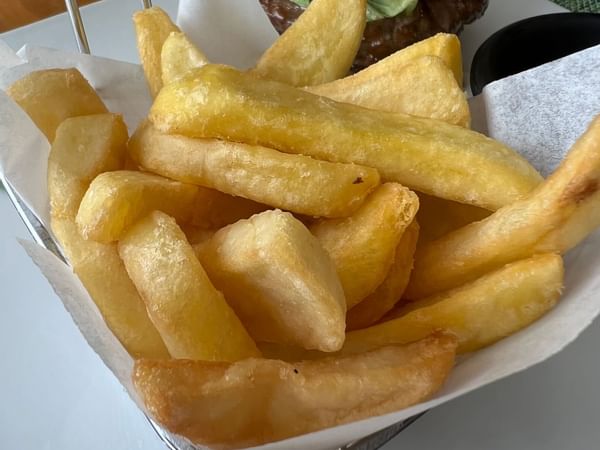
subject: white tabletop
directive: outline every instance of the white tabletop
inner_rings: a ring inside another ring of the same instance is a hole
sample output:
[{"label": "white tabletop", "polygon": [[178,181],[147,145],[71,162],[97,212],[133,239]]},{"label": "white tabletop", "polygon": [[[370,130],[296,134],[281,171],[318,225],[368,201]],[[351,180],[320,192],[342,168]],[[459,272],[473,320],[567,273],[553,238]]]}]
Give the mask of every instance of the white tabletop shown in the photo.
[{"label": "white tabletop", "polygon": [[[28,238],[27,233],[4,193],[0,194],[0,448],[30,450],[38,449],[97,450],[166,449],[146,421],[99,359],[84,341],[47,283],[16,242],[15,237]],[[387,445],[386,450],[416,449],[439,450],[506,450],[510,449],[547,450],[586,450],[600,447],[600,433],[596,420],[600,412],[600,363],[595,344],[600,341],[600,326],[597,321],[577,341],[556,357],[534,368],[458,399],[431,411]],[[97,4],[83,8],[83,14],[93,54],[131,61],[137,60],[130,16],[140,3],[136,0],[104,0]],[[491,0],[490,8],[485,18],[468,28],[463,35],[467,63],[483,38],[502,26],[520,18],[561,9],[543,0]],[[26,43],[76,50],[72,33],[66,16],[59,16],[0,35],[15,50]],[[154,1],[175,16],[176,0]]]}]

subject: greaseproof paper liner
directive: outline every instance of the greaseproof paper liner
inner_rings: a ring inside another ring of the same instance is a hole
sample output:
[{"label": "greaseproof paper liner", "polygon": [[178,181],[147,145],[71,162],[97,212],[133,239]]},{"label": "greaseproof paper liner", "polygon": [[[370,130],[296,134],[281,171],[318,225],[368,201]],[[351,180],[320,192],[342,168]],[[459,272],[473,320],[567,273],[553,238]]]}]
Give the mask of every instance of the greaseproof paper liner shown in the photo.
[{"label": "greaseproof paper liner", "polygon": [[17,56],[10,46],[3,41],[0,40],[0,68],[5,68],[14,66],[23,63],[23,60]]},{"label": "greaseproof paper liner", "polygon": [[271,45],[278,35],[271,25],[269,20],[263,11],[258,0],[180,0],[178,13],[177,24],[202,50],[212,62],[231,65],[243,69],[252,67],[264,52]]},{"label": "greaseproof paper liner", "polygon": [[596,46],[539,67],[489,84],[479,96],[471,100],[472,113],[474,116],[473,127],[482,131],[518,150],[546,177],[557,167],[574,141],[586,130],[591,118],[600,113],[600,48]]},{"label": "greaseproof paper liner", "polygon": [[[334,449],[492,382],[530,367],[552,356],[574,340],[600,312],[600,234],[596,233],[574,250],[566,258],[566,285],[563,297],[555,309],[526,329],[488,348],[462,358],[442,390],[431,400],[401,411],[352,423],[259,447],[266,449]],[[491,84],[474,103],[475,123],[522,152],[544,173],[551,171],[575,139],[585,128],[594,115],[600,113],[598,67],[600,60],[600,46],[568,57],[561,61]],[[32,70],[51,67],[77,67],[97,90],[111,111],[122,113],[130,131],[147,112],[150,102],[140,66],[105,59],[40,48],[26,48],[19,53],[28,62],[0,71],[0,87],[4,88],[16,79]],[[24,200],[44,222],[48,223],[48,197],[46,187],[46,163],[49,147],[44,137],[23,112],[4,93],[0,92],[0,170]],[[46,277],[88,342],[123,385],[139,407],[143,408],[131,385],[132,360],[105,325],[96,307],[79,281],[67,267],[49,252],[30,242],[21,242],[24,248]],[[182,448],[193,448],[183,439],[176,437]],[[561,92],[562,99],[557,101],[557,92]],[[585,81],[583,94],[580,88]]]}]

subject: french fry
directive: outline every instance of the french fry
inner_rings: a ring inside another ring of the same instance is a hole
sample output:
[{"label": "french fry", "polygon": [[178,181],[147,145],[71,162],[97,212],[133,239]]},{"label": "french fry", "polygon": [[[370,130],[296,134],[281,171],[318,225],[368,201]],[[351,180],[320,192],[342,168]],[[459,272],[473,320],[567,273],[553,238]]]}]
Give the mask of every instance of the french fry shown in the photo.
[{"label": "french fry", "polygon": [[[397,56],[384,59],[354,75],[323,84],[306,87],[306,91],[338,101],[378,110],[403,113],[436,119],[465,127],[470,126],[470,111],[466,97],[462,89],[456,81],[454,74],[447,64],[455,53],[454,44],[457,40],[455,35],[440,35],[429,39],[439,43],[428,46],[415,46],[423,52],[427,48],[435,49],[430,53],[437,53],[441,56],[418,55],[419,51],[409,51],[403,59],[401,50]],[[172,32],[163,45],[161,56],[163,85],[169,84],[182,77],[193,69],[201,67],[209,63],[207,57],[187,39],[184,33]]]},{"label": "french fry", "polygon": [[295,86],[306,86],[329,82],[346,75],[350,69],[360,45],[366,23],[366,0],[314,0],[296,22],[278,38],[272,46],[263,54],[254,71],[259,76],[272,79]]},{"label": "french fry", "polygon": [[420,226],[419,245],[439,238],[453,231],[471,223],[482,220],[493,213],[488,210],[470,205],[455,202],[427,195],[428,194],[417,193],[419,200],[419,210],[417,213],[417,218]]},{"label": "french fry", "polygon": [[169,84],[184,75],[192,69],[201,67],[209,62],[207,58],[193,43],[191,43],[185,34],[181,32],[171,32],[164,42],[161,52],[161,77],[163,86]]},{"label": "french fry", "polygon": [[[393,58],[388,65],[386,59],[354,75],[325,84],[305,88],[309,92],[330,98],[339,102],[349,103],[377,110],[407,114],[439,120],[464,127],[470,127],[470,111],[466,97],[462,89],[457,83],[452,72],[440,57],[432,56],[422,56],[408,61]],[[385,71],[379,70],[378,65],[385,65]]]},{"label": "french fry", "polygon": [[148,123],[141,126],[131,139],[129,146],[130,154],[145,169],[183,182],[201,185],[283,209],[311,216],[342,217],[350,214],[359,207],[366,197],[380,182],[377,170],[362,166],[318,161],[306,156],[285,154],[269,148],[213,139],[196,139],[160,133]]},{"label": "french fry", "polygon": [[298,345],[304,348],[326,351],[335,351],[340,349],[344,341],[346,305],[342,288],[334,267],[328,255],[304,225],[290,214],[279,211],[266,211],[247,220],[243,220],[220,230],[211,239],[200,246],[196,254],[216,287],[221,290],[253,338],[258,341],[267,341]]},{"label": "french fry", "polygon": [[133,357],[168,358],[169,354],[161,338],[149,318],[144,305],[128,275],[118,254],[116,245],[105,245],[83,239],[76,228],[75,217],[79,203],[92,179],[103,171],[120,169],[126,154],[127,130],[120,116],[112,114],[102,114],[67,119],[58,128],[50,152],[48,164],[48,188],[52,216],[51,227],[71,265],[100,311],[107,325],[127,350]]},{"label": "french fry", "polygon": [[133,381],[151,415],[171,431],[183,435],[197,444],[223,449],[246,448],[401,409],[417,403],[429,397],[441,387],[453,366],[456,342],[452,336],[437,334],[407,346],[391,346],[358,355],[295,363],[262,359],[249,359],[232,364],[175,360],[165,361],[139,360],[135,363]]},{"label": "french fry", "polygon": [[155,97],[163,86],[161,63],[161,54],[163,45],[171,33],[180,31],[178,27],[174,24],[166,12],[158,7],[152,7],[138,11],[133,15],[133,19],[136,35],[138,52],[141,62],[149,87],[151,96]]},{"label": "french fry", "polygon": [[154,211],[132,227],[118,243],[119,253],[131,278],[145,303],[151,319],[158,330],[172,357],[176,358],[218,361],[232,361],[260,355],[254,343],[233,311],[227,304],[222,294],[215,289],[196,257],[192,248],[174,219],[159,211]]},{"label": "french fry", "polygon": [[77,69],[51,69],[31,72],[8,87],[7,93],[29,116],[35,124],[47,138],[51,144],[54,140],[56,129],[67,118],[108,112],[102,101],[88,82]]},{"label": "french fry", "polygon": [[[257,213],[270,209],[270,207],[241,197],[237,197],[220,192],[216,190],[200,186],[196,186],[196,194],[194,203],[189,212],[191,217],[188,222],[182,221],[186,227],[193,227],[199,230],[216,230],[233,223],[241,219],[246,219]],[[126,156],[123,167],[127,170],[136,170],[138,166],[132,159]],[[72,212],[73,217],[77,213],[81,199],[86,191],[82,188],[79,196]],[[118,170],[121,166],[120,165],[109,170]],[[182,216],[188,216],[184,211]]]},{"label": "french fry", "polygon": [[[561,257],[555,254],[543,254],[512,263],[460,287],[413,303],[409,303],[391,312],[377,325],[347,333],[345,342],[340,354],[347,355],[360,353],[387,345],[408,343],[420,339],[435,330],[444,330],[458,338],[458,353],[472,352],[492,344],[528,326],[554,307],[561,295],[564,271]],[[322,352],[301,350],[297,347],[263,343],[260,347],[265,357],[294,361],[323,358],[330,355]]]},{"label": "french fry", "polygon": [[497,142],[473,131],[434,120],[367,109],[353,105],[340,103],[273,81],[264,80],[223,66],[206,65],[180,80],[165,87],[156,99],[149,118],[160,131],[198,137],[220,138],[267,146],[291,153],[300,153],[324,160],[360,164],[378,169],[384,180],[395,181],[425,193],[494,210],[523,197],[542,181],[541,176],[520,155]]},{"label": "french fry", "polygon": [[161,337],[149,318],[144,304],[127,273],[119,255],[116,244],[103,244],[84,239],[80,234],[73,219],[51,217],[51,227],[74,271],[94,301],[109,328],[133,358],[169,358],[169,354]]},{"label": "french fry", "polygon": [[151,174],[134,171],[122,170],[102,173],[95,178],[90,185],[81,202],[76,219],[79,231],[85,239],[90,239],[103,243],[109,243],[119,240],[126,230],[141,218],[154,210],[160,210],[172,216],[183,224],[191,220],[198,190],[196,186],[182,183]]},{"label": "french fry", "polygon": [[74,218],[77,213],[81,201],[91,181],[99,174],[105,171],[116,170],[122,167],[126,155],[127,129],[120,115],[107,113],[103,114],[75,117],[62,122],[56,131],[56,137],[51,147],[48,162],[48,190],[52,215],[67,218]]},{"label": "french fry", "polygon": [[591,123],[586,132],[573,146],[557,170],[527,198],[499,210],[484,220],[470,224],[419,248],[415,260],[415,268],[406,294],[408,298],[417,299],[460,285],[506,263],[542,252],[564,253],[578,243],[600,224],[600,193],[598,189],[600,182],[600,116]]},{"label": "french fry", "polygon": [[419,234],[419,225],[415,219],[405,230],[399,243],[395,250],[394,261],[382,283],[377,287],[375,291],[347,312],[346,321],[346,329],[350,331],[368,327],[383,317],[400,299],[405,289],[408,284],[413,265],[413,257],[416,247]]},{"label": "french fry", "polygon": [[443,329],[457,336],[459,342],[458,353],[474,351],[489,345],[526,327],[554,307],[562,291],[564,271],[561,257],[554,254],[543,254],[509,264],[500,269],[463,286],[401,307],[383,320],[390,319],[370,328],[349,333],[343,352],[354,353],[379,346],[413,341],[427,335],[433,330]]},{"label": "french fry", "polygon": [[460,40],[456,34],[443,33],[439,33],[431,37],[418,42],[398,51],[377,63],[370,66],[361,72],[371,71],[369,75],[373,76],[373,72],[380,76],[388,71],[388,67],[396,67],[415,59],[424,56],[433,56],[441,58],[444,62],[452,71],[459,86],[463,87],[463,66]]},{"label": "french fry", "polygon": [[352,308],[374,291],[384,280],[394,260],[395,251],[405,230],[413,220],[418,208],[418,198],[414,193],[395,183],[386,183],[374,192],[357,212],[347,218],[324,220],[309,228],[331,257],[343,287],[348,309]]},{"label": "french fry", "polygon": [[556,252],[565,253],[576,246],[599,226],[600,222],[600,218],[598,208],[598,196],[594,196],[597,198],[590,198],[586,204],[581,204],[565,222],[559,227],[546,235],[536,246],[536,252]]}]

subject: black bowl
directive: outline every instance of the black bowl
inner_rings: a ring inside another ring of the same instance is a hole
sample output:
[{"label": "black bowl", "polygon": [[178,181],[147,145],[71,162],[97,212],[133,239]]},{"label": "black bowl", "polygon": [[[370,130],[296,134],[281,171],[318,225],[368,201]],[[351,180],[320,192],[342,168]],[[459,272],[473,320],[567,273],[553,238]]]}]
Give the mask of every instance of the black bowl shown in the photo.
[{"label": "black bowl", "polygon": [[488,83],[526,70],[560,58],[584,49],[600,44],[600,14],[584,13],[558,13],[528,18],[512,24],[496,32],[483,43],[476,52],[471,66],[470,83],[473,95],[479,94]]}]

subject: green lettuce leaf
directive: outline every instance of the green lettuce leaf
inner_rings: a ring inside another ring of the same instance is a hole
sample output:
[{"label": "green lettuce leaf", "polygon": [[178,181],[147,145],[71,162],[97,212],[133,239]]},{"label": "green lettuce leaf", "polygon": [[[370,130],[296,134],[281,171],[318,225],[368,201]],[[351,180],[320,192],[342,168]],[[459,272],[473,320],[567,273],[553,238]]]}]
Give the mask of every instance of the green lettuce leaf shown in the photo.
[{"label": "green lettuce leaf", "polygon": [[[367,20],[372,21],[396,16],[405,13],[409,14],[414,10],[417,4],[418,0],[368,0],[367,7]],[[309,4],[311,0],[291,0],[295,3],[302,7],[306,8]]]},{"label": "green lettuce leaf", "polygon": [[367,13],[367,20],[370,21],[393,17],[405,13],[411,13],[417,5],[418,0],[368,0]]}]

